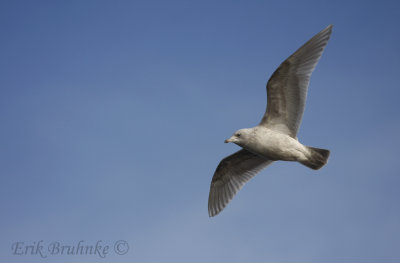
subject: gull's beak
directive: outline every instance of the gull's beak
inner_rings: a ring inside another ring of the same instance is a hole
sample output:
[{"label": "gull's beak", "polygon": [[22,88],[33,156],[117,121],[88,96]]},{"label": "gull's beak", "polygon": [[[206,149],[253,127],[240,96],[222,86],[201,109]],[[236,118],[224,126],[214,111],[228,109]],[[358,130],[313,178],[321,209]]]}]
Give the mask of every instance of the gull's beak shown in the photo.
[{"label": "gull's beak", "polygon": [[233,141],[232,138],[233,137],[230,138],[225,140],[224,143],[229,143]]}]

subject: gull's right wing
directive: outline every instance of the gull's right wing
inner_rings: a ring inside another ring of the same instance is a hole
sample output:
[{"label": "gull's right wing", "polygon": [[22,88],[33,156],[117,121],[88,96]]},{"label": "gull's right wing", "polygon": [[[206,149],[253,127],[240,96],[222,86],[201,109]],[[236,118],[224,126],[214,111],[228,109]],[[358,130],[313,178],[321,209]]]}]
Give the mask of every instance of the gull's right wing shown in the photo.
[{"label": "gull's right wing", "polygon": [[248,181],[264,168],[273,162],[273,161],[250,152],[244,149],[243,149],[223,159],[218,166],[215,172],[211,182],[208,205],[208,211],[210,217],[214,216],[221,212],[235,195],[244,185]]}]

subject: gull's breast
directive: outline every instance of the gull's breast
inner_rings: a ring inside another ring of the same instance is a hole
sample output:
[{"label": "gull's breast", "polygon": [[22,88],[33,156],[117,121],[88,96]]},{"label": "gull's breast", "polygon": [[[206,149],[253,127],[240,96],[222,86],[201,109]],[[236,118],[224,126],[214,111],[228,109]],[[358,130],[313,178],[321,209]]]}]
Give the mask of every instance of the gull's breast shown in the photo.
[{"label": "gull's breast", "polygon": [[251,141],[246,145],[248,150],[260,155],[264,156],[273,160],[278,160],[295,161],[304,158],[306,151],[305,147],[295,139],[285,134],[267,128],[257,129]]}]

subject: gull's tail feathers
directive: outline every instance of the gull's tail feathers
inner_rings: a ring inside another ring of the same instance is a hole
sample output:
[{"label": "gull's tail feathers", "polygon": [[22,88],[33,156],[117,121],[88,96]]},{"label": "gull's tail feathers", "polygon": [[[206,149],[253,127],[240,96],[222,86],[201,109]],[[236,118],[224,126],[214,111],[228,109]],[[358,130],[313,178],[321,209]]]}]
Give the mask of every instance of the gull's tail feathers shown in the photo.
[{"label": "gull's tail feathers", "polygon": [[317,170],[324,166],[327,162],[330,154],[330,151],[325,149],[316,148],[307,146],[308,151],[309,149],[310,155],[307,161],[301,161],[302,164],[312,169]]}]

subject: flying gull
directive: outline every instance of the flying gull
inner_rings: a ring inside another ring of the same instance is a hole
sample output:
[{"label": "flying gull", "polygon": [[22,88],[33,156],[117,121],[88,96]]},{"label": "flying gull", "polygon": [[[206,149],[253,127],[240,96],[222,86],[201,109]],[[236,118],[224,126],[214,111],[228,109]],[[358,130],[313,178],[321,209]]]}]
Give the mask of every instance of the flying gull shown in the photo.
[{"label": "flying gull", "polygon": [[221,212],[235,195],[244,185],[248,181],[264,168],[273,162],[278,160],[289,161],[296,161],[312,169],[319,169],[326,164],[329,156],[329,150],[306,146],[300,143],[296,136],[299,128],[304,110],[308,86],[310,77],[323,52],[332,32],[332,25],[329,25],[307,42],[282,63],[274,72],[266,85],[267,93],[267,104],[266,111],[261,121],[256,127],[237,130],[225,143],[233,142],[243,148],[222,160],[216,169],[211,182],[208,204],[208,210],[210,218]]}]

